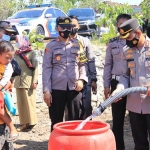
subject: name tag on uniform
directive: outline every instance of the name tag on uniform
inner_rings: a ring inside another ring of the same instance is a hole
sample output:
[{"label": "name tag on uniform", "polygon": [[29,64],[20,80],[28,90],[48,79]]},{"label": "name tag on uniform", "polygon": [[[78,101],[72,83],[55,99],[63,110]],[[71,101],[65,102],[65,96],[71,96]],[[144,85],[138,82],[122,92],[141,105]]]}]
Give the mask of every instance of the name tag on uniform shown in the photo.
[{"label": "name tag on uniform", "polygon": [[78,46],[78,44],[72,44],[72,46]]}]

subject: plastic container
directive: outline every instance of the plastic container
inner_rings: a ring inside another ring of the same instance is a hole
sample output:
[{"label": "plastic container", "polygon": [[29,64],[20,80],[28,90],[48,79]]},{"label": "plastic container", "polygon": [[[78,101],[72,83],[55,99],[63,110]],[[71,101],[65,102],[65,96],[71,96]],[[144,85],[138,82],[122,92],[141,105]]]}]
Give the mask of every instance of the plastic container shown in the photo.
[{"label": "plastic container", "polygon": [[48,145],[48,150],[116,150],[116,145],[114,136],[111,130],[110,131],[110,126],[108,123],[97,121],[90,121],[86,123],[82,130],[74,130],[78,125],[82,121],[69,121],[65,122],[57,123],[58,124],[54,125],[54,129],[50,136],[49,142]]}]

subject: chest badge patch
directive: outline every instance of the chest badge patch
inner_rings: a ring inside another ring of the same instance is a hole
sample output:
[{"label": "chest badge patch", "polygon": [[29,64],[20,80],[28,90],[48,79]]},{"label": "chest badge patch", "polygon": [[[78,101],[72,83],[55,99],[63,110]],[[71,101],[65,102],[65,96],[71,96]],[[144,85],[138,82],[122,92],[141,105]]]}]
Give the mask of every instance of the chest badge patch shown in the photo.
[{"label": "chest badge patch", "polygon": [[58,54],[58,56],[56,56],[56,60],[59,61],[61,60],[61,58]]}]

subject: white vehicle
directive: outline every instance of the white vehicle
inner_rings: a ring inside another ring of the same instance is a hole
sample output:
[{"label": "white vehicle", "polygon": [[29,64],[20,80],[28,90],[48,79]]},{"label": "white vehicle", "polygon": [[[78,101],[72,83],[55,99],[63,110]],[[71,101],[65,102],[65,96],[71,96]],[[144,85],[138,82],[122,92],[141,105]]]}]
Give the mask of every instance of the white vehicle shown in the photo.
[{"label": "white vehicle", "polygon": [[45,36],[46,37],[57,37],[58,35],[55,29],[56,23],[56,18],[60,16],[67,16],[64,12],[57,8],[53,7],[52,8],[52,4],[42,4],[40,5],[34,5],[28,6],[28,9],[20,11],[15,14],[11,17],[10,17],[6,20],[9,21],[14,29],[21,35],[23,31],[26,31],[28,34],[31,30],[36,29],[37,34],[41,34]]}]

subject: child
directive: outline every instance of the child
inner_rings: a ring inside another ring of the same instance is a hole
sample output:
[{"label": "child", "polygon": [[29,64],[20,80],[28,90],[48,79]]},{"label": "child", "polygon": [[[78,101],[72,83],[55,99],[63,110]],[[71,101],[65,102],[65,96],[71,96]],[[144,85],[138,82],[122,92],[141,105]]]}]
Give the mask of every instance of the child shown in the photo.
[{"label": "child", "polygon": [[10,130],[10,135],[8,139],[7,140],[8,142],[12,142],[16,140],[17,140],[18,136],[18,134],[15,127],[14,126],[10,117],[6,111],[4,107],[4,97],[2,91],[1,91],[5,85],[9,82],[12,75],[13,71],[12,65],[10,63],[14,55],[15,51],[13,47],[10,43],[11,42],[4,41],[0,41],[0,120],[0,124],[2,124],[1,122],[3,122],[7,124]]}]

